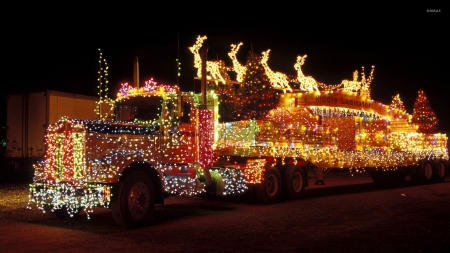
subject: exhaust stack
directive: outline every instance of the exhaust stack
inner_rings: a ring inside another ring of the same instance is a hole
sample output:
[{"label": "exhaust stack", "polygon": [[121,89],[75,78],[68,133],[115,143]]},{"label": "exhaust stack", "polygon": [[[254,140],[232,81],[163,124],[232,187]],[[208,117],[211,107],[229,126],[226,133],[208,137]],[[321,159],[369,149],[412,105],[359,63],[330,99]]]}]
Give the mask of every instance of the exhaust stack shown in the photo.
[{"label": "exhaust stack", "polygon": [[202,103],[205,107],[206,109],[206,73],[207,55],[208,47],[204,45],[201,49],[201,58],[202,62],[201,69],[201,87]]},{"label": "exhaust stack", "polygon": [[139,68],[138,57],[136,56],[134,63],[134,84],[138,90],[139,87]]}]

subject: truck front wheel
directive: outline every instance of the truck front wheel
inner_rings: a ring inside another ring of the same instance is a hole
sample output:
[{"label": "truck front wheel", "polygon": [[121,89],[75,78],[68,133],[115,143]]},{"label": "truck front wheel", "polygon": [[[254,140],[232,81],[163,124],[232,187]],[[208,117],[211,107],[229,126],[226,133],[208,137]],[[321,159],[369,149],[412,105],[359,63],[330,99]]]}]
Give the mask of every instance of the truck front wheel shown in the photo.
[{"label": "truck front wheel", "polygon": [[281,177],[279,172],[276,168],[272,168],[266,169],[264,176],[264,180],[259,184],[254,187],[256,197],[257,201],[263,204],[271,204],[275,203],[279,200],[281,193]]},{"label": "truck front wheel", "polygon": [[113,194],[111,201],[112,216],[118,225],[124,227],[138,227],[146,225],[153,217],[155,202],[155,189],[152,181],[148,174],[142,171],[137,171],[126,177],[124,182],[117,184],[114,192],[115,196]]}]

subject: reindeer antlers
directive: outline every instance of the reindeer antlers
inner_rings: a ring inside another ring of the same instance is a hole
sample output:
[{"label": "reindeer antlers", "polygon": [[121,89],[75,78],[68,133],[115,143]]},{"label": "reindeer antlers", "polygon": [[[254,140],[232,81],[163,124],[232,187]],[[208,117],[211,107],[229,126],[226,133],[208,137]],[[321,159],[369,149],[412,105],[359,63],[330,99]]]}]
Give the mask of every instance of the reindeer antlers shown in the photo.
[{"label": "reindeer antlers", "polygon": [[193,53],[198,52],[198,50],[202,47],[203,41],[207,39],[207,38],[206,34],[205,36],[200,36],[200,34],[197,38],[196,43],[191,47],[189,47],[190,51]]},{"label": "reindeer antlers", "polygon": [[242,47],[243,43],[241,41],[239,44],[235,45],[236,44],[231,44],[232,51],[227,54],[231,57],[234,56],[235,56],[241,45]]}]

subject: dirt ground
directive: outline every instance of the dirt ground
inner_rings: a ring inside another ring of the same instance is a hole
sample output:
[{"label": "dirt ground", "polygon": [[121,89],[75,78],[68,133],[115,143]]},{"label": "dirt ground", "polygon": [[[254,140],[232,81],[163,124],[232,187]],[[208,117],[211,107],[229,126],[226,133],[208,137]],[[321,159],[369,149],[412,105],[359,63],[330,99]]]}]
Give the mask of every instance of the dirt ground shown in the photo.
[{"label": "dirt ground", "polygon": [[312,178],[303,199],[292,201],[286,201],[271,205],[257,205],[249,196],[211,201],[200,198],[169,197],[165,205],[157,207],[154,221],[147,227],[136,229],[123,229],[116,226],[109,211],[104,209],[96,209],[88,217],[85,213],[75,218],[64,220],[43,213],[35,208],[27,209],[28,199],[28,187],[26,183],[0,183],[0,252],[184,252],[389,252],[450,252],[450,180],[448,176],[444,183],[414,186],[408,181],[394,186],[376,186],[367,175],[352,177],[325,178],[325,186],[315,185]]}]

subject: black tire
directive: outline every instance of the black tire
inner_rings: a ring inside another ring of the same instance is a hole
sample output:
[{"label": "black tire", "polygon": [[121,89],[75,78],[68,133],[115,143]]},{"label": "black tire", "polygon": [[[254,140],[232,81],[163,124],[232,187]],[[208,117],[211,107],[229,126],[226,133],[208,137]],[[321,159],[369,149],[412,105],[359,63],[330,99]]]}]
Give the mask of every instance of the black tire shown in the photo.
[{"label": "black tire", "polygon": [[67,219],[77,217],[80,213],[82,209],[83,208],[79,208],[73,212],[69,212],[69,211],[66,206],[64,206],[60,209],[54,209],[52,212],[53,206],[54,205],[49,205],[45,204],[43,207],[46,213],[52,215],[54,215],[60,219]]},{"label": "black tire", "polygon": [[433,181],[437,183],[444,182],[446,175],[446,167],[444,161],[440,160],[435,164],[433,175],[434,175]]},{"label": "black tire", "polygon": [[262,204],[273,204],[279,201],[281,194],[281,177],[279,172],[276,168],[272,168],[266,169],[264,176],[264,181],[259,184],[255,185],[254,189],[255,191],[255,196],[258,202]]},{"label": "black tire", "polygon": [[434,171],[433,167],[433,163],[430,161],[424,161],[420,163],[418,167],[418,174],[419,182],[422,184],[428,184],[432,183]]},{"label": "black tire", "polygon": [[303,168],[302,168],[298,166],[291,165],[287,165],[283,172],[282,181],[282,185],[283,195],[288,199],[296,199],[301,198],[305,189],[305,174]]},{"label": "black tire", "polygon": [[142,171],[136,171],[129,175],[122,183],[118,183],[115,187],[113,198],[111,200],[111,205],[112,215],[117,225],[130,228],[145,226],[150,222],[153,217],[155,202],[155,190],[154,185],[149,175]]}]

